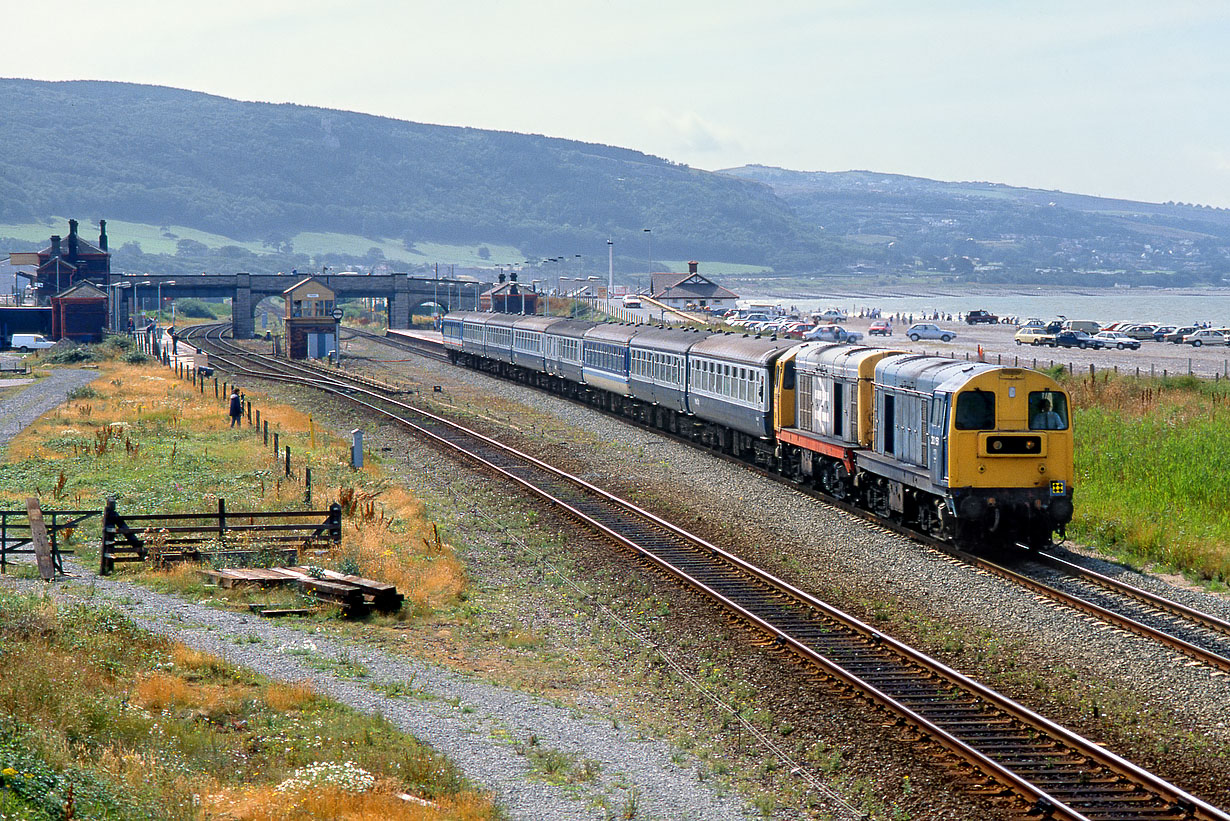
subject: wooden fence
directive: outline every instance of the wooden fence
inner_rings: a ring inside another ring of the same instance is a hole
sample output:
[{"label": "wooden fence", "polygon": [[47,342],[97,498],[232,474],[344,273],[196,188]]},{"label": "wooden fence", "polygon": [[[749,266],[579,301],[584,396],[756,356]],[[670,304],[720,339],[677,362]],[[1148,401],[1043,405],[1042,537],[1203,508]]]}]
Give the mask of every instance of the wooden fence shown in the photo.
[{"label": "wooden fence", "polygon": [[[5,573],[13,555],[36,555],[33,527],[31,523],[31,507],[20,510],[0,510],[0,573]],[[96,510],[39,510],[49,542],[50,555],[56,572],[63,573],[62,554],[72,555],[74,551],[62,549],[60,545],[60,535],[85,520],[103,513]]]},{"label": "wooden fence", "polygon": [[217,512],[192,514],[144,514],[120,515],[113,498],[108,501],[103,513],[102,547],[100,553],[100,574],[108,575],[116,562],[205,560],[210,558],[239,560],[257,553],[270,553],[288,563],[295,563],[302,549],[323,548],[341,542],[341,506],[335,503],[326,510],[266,512],[227,512],[224,499],[219,499]]}]

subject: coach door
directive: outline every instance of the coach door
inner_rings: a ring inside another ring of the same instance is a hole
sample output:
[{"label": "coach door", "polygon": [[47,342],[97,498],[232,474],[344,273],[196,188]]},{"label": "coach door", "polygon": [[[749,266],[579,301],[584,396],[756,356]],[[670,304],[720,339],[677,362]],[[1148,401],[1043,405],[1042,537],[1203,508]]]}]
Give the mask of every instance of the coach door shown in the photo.
[{"label": "coach door", "polygon": [[937,483],[946,482],[948,478],[948,438],[947,434],[949,410],[952,395],[945,392],[936,392],[931,405],[928,444],[928,449],[933,479]]}]

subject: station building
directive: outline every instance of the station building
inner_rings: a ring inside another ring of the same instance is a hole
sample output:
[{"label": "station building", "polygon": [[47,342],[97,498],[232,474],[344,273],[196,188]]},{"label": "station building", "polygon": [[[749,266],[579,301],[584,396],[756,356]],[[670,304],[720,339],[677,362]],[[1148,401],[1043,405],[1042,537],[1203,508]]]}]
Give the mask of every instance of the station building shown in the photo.
[{"label": "station building", "polygon": [[706,308],[712,311],[719,311],[735,308],[738,295],[698,272],[698,261],[689,261],[689,273],[652,273],[651,278],[651,289],[650,298],[673,308],[684,309],[692,308],[699,309]]}]

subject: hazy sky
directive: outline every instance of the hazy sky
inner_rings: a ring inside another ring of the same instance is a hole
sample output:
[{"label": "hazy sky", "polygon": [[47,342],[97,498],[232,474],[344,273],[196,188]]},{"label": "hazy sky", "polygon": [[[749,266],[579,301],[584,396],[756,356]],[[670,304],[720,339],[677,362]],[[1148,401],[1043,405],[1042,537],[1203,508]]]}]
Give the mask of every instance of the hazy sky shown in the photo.
[{"label": "hazy sky", "polygon": [[952,0],[857,2],[834,0],[602,0],[486,0],[216,0],[193,4],[164,0],[61,0],[49,6],[5,0],[0,76],[45,79],[101,79],[165,85],[255,101],[294,102],[425,122],[544,134],[629,147],[709,170],[755,162],[802,170],[864,169],[952,180],[982,180],[1136,199],[1230,205],[1230,7],[1224,0]]}]

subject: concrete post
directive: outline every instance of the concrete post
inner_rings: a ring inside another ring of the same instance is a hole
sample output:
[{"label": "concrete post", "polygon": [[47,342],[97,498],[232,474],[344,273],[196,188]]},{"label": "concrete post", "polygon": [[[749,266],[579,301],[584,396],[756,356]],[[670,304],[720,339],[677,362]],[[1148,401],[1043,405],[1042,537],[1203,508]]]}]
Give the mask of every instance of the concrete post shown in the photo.
[{"label": "concrete post", "polygon": [[362,431],[358,429],[353,429],[352,434],[351,465],[353,469],[359,469],[363,467],[363,435]]}]

